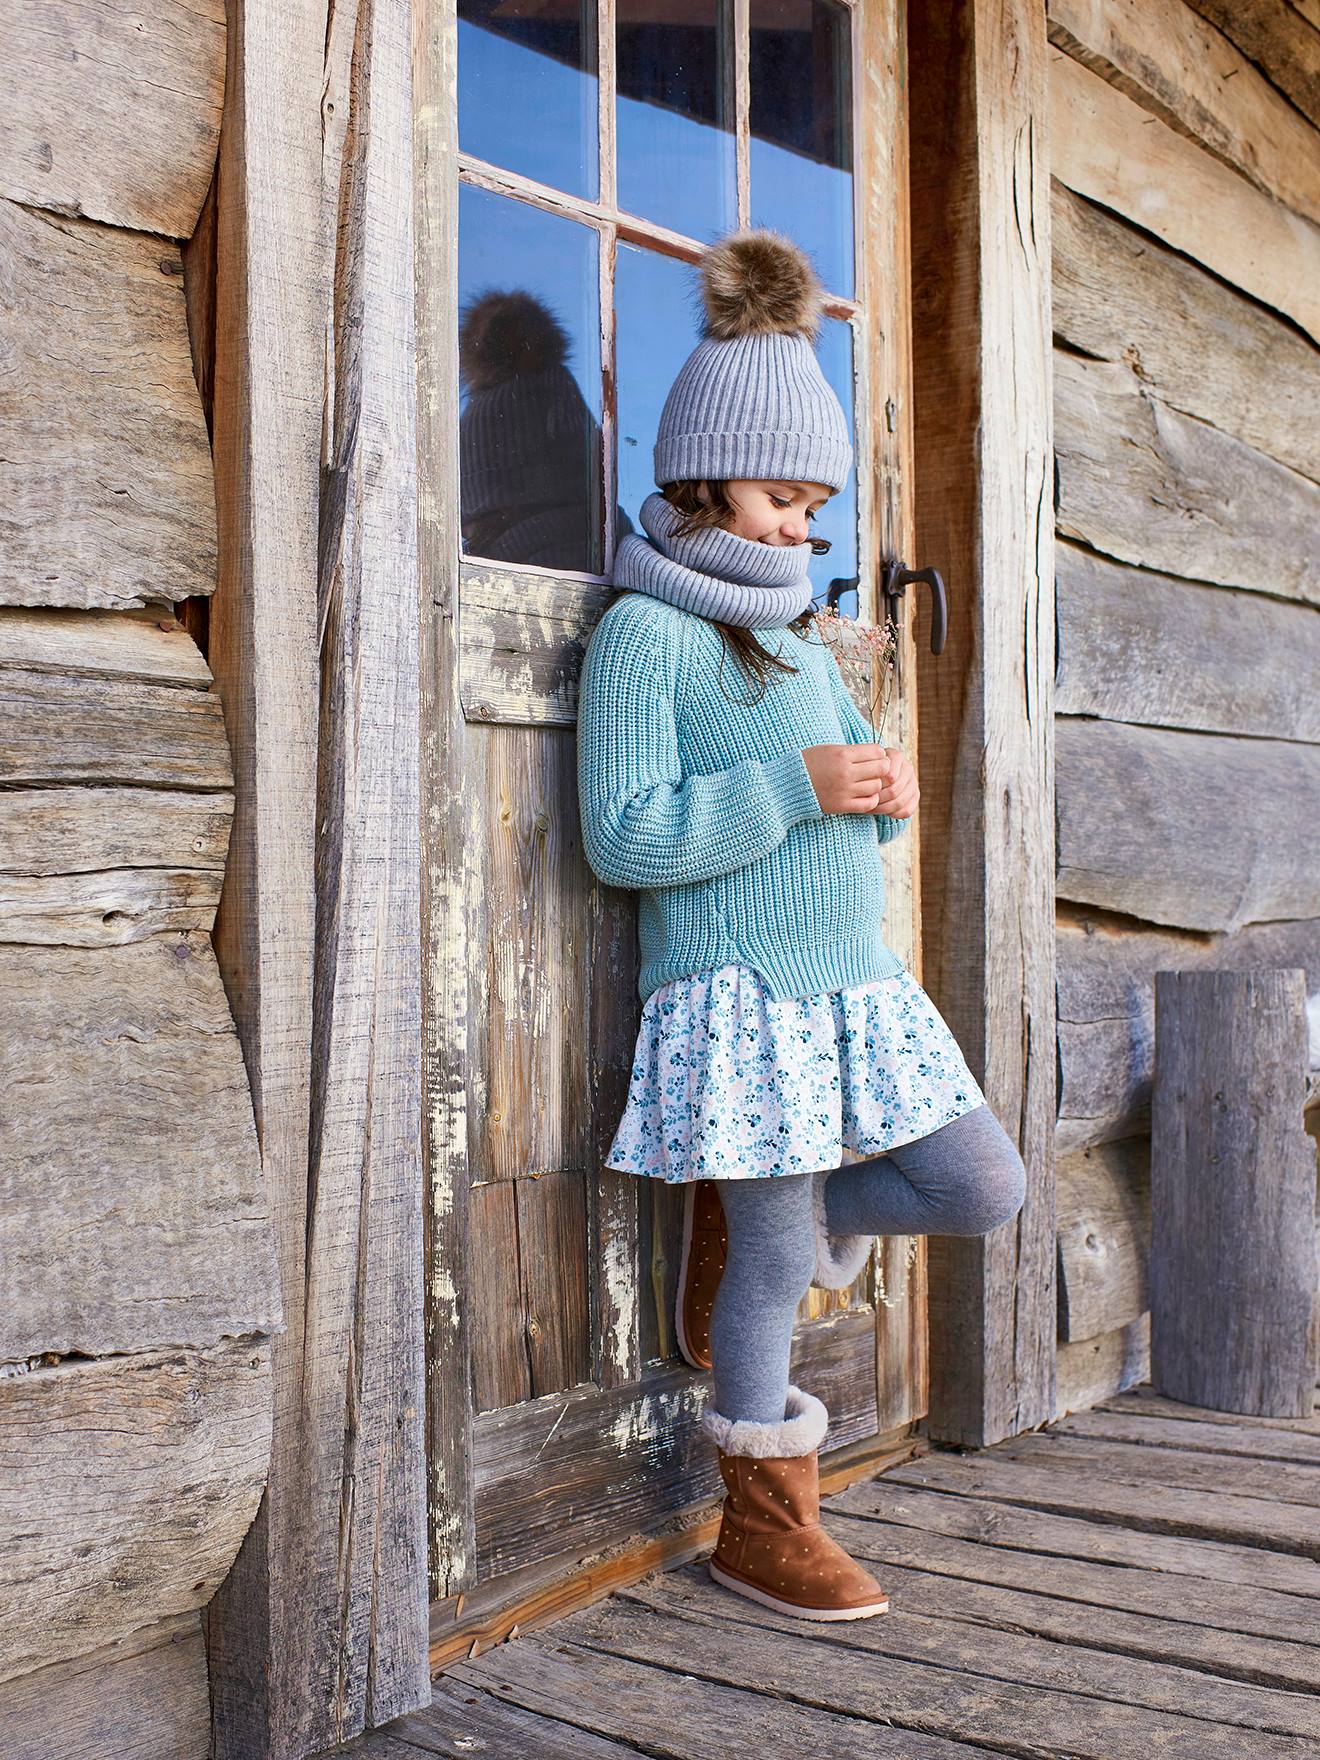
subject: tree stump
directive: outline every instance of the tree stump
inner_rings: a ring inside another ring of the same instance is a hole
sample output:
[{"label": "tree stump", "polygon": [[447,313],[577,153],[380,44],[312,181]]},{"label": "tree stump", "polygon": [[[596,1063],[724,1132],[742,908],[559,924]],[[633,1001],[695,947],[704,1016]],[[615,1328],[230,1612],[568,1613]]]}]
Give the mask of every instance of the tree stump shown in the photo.
[{"label": "tree stump", "polygon": [[1161,971],[1155,973],[1155,1067],[1152,1106],[1151,1384],[1178,1401],[1214,1409],[1276,1417],[1310,1416],[1313,1412],[1317,1367],[1316,1150],[1303,1125],[1308,1046],[1302,969]]}]

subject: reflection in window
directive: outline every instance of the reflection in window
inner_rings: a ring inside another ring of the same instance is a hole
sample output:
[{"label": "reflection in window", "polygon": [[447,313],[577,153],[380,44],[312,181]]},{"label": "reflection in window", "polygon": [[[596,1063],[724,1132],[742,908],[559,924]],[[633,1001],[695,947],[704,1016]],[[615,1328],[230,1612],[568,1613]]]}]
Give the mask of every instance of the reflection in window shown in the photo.
[{"label": "reflection in window", "polygon": [[838,0],[750,0],[750,195],[752,224],[774,227],[789,234],[809,252],[827,289],[851,297],[854,285],[853,244],[850,13]]},{"label": "reflection in window", "polygon": [[733,133],[732,0],[617,0],[617,173],[619,206],[624,210],[706,242],[737,225],[735,141]]},{"label": "reflection in window", "polygon": [[618,463],[617,468],[619,502],[636,526],[641,502],[654,490],[654,446],[663,403],[678,372],[696,342],[698,334],[696,273],[689,264],[620,242],[618,246],[616,280],[616,330]]},{"label": "reflection in window", "polygon": [[460,421],[461,510],[464,551],[483,558],[598,574],[602,568],[600,514],[602,502],[597,235],[593,229],[473,186],[462,185],[459,204],[459,363],[463,394]]},{"label": "reflection in window", "polygon": [[[813,523],[813,533],[831,539],[832,548],[826,556],[813,558],[809,568],[816,602],[823,605],[831,583],[837,579],[848,583],[842,597],[836,601],[839,611],[852,618],[858,616],[858,524],[856,483],[857,473],[855,460],[847,485],[829,498]],[[822,371],[846,413],[850,441],[856,446],[852,330],[845,321],[824,319],[817,349]]]},{"label": "reflection in window", "polygon": [[595,0],[570,0],[547,9],[536,0],[458,0],[459,143],[461,151],[571,194],[595,200],[599,190],[598,143],[598,99]]}]

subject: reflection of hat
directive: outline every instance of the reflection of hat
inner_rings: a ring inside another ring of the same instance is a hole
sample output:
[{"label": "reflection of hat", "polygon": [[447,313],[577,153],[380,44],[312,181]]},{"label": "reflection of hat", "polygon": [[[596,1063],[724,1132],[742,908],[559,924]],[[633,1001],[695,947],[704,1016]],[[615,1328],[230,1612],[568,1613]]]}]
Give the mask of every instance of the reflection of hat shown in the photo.
[{"label": "reflection of hat", "polygon": [[813,343],[819,324],[822,290],[808,258],[791,240],[764,229],[741,231],[710,247],[701,261],[702,293],[706,311],[705,335],[679,371],[662,410],[654,456],[656,484],[685,480],[774,477],[821,483],[836,490],[844,488],[851,470],[852,450],[843,409],[818,364]]},{"label": "reflection of hat", "polygon": [[567,365],[569,337],[548,307],[527,291],[491,291],[478,295],[463,311],[459,331],[459,366],[467,398],[460,417],[460,468],[464,522],[501,510],[515,517],[520,509],[555,506],[576,508],[579,527],[594,501],[599,430]]}]

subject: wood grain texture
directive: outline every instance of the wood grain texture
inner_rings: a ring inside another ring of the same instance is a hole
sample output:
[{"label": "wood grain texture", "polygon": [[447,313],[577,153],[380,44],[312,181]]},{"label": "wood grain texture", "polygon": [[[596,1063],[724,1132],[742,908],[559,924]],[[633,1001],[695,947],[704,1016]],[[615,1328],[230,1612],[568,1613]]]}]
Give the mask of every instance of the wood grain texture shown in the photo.
[{"label": "wood grain texture", "polygon": [[74,1357],[0,1380],[0,1465],[7,1489],[2,1516],[5,1600],[11,1615],[0,1634],[0,1680],[29,1671],[34,1658],[66,1657],[94,1651],[140,1628],[205,1605],[228,1569],[261,1497],[270,1447],[271,1397],[269,1344],[264,1340],[237,1337],[201,1350],[159,1350],[88,1361]]},{"label": "wood grain texture", "polygon": [[1150,1231],[1150,1152],[1148,1138],[1136,1137],[1079,1151],[1058,1160],[1059,1339],[1074,1342],[1113,1332],[1138,1320],[1148,1307],[1147,1277]]},{"label": "wood grain texture", "polygon": [[101,679],[0,668],[0,782],[7,786],[96,785],[117,784],[212,791],[229,789],[233,779],[221,703],[216,694],[110,679]]},{"label": "wood grain texture", "polygon": [[189,354],[180,260],[176,248],[155,238],[46,214],[0,200],[0,313],[6,336],[6,369],[0,399],[0,428],[4,436],[0,488],[4,517],[0,565],[0,604],[118,608],[212,593],[216,579],[216,521],[210,450]]},{"label": "wood grain texture", "polygon": [[1050,79],[1053,135],[1052,174],[1074,191],[1117,212],[1261,302],[1288,317],[1315,340],[1320,335],[1320,226],[1261,194],[1247,180],[1067,54],[1050,49]]},{"label": "wood grain texture", "polygon": [[[1155,1079],[1152,1102],[1151,1383],[1158,1392],[1190,1404],[1277,1417],[1312,1415],[1317,1371],[1316,1153],[1302,1123],[1300,1101],[1307,1066],[1306,973],[1296,967],[1242,972],[1159,971],[1155,980]],[[1320,1505],[1320,1472],[1313,1472],[1315,1502]],[[1280,1481],[1275,1495],[1290,1495]]]},{"label": "wood grain texture", "polygon": [[1320,616],[1314,608],[1121,565],[1072,543],[1056,545],[1058,643],[1055,708],[1059,714],[1099,716],[1107,720],[1316,743],[1320,741]]},{"label": "wood grain texture", "polygon": [[1320,480],[1320,350],[1292,326],[1143,231],[1055,182],[1052,186],[1052,298],[1055,335],[1077,352],[1111,362],[1127,362],[1151,395],[1314,480]]},{"label": "wood grain texture", "polygon": [[195,641],[165,603],[124,612],[0,607],[0,667],[14,667],[30,671],[208,689],[212,675]]},{"label": "wood grain texture", "polygon": [[1320,485],[1202,421],[1187,417],[1150,394],[1128,364],[1088,361],[1058,351],[1055,360],[1055,401],[1059,487],[1058,530],[1108,555],[1152,569],[1314,603],[1320,602]]},{"label": "wood grain texture", "polygon": [[1314,746],[1061,716],[1058,720],[1058,895],[1062,897],[1181,928],[1232,932],[1253,921],[1320,917],[1320,869],[1315,864],[1313,826],[1320,811],[1320,753]]},{"label": "wood grain texture", "polygon": [[1320,919],[1256,923],[1230,934],[1198,934],[1158,929],[1136,921],[1061,903],[1057,922],[1059,1051],[1061,1083],[1056,1141],[1061,1154],[1148,1130],[1154,1035],[1154,974],[1157,969],[1206,967],[1239,970],[1262,966],[1302,966],[1308,970],[1308,994],[1320,993]]},{"label": "wood grain texture", "polygon": [[1077,1342],[1061,1342],[1058,1352],[1058,1379],[1057,1412],[1063,1414],[1085,1409],[1144,1380],[1149,1374],[1149,1314],[1107,1333]]},{"label": "wood grain texture", "polygon": [[208,1760],[210,1717],[205,1648],[197,1612],[170,1617],[101,1649],[36,1670],[0,1686],[0,1714],[5,1730],[6,1760],[74,1760],[74,1756],[95,1755],[98,1760]]},{"label": "wood grain texture", "polygon": [[1223,32],[1316,127],[1320,128],[1320,33],[1313,7],[1303,0],[1188,0],[1193,9]]},{"label": "wood grain texture", "polygon": [[0,1159],[5,1197],[0,1207],[0,1256],[12,1281],[0,1324],[0,1360],[15,1361],[47,1350],[95,1357],[168,1345],[207,1346],[226,1336],[275,1332],[280,1326],[280,1301],[246,1073],[216,963],[206,934],[162,935],[118,948],[0,947],[0,985],[9,1003],[0,1022],[0,1066],[5,1090],[23,1102],[0,1110]]},{"label": "wood grain texture", "polygon": [[1320,165],[1315,132],[1305,119],[1222,33],[1208,24],[1183,0],[1048,0],[1049,40],[1262,190],[1312,220],[1320,220]]},{"label": "wood grain texture", "polygon": [[221,573],[210,622],[208,654],[223,699],[237,787],[234,830],[215,942],[245,1054],[277,1247],[287,1331],[273,1341],[274,1425],[267,1492],[233,1569],[206,1611],[206,1629],[216,1756],[242,1760],[264,1748],[298,1752],[336,1739],[334,1680],[312,1674],[313,1626],[334,1630],[342,1612],[309,1558],[308,1454],[331,1459],[343,1440],[304,1426],[303,1362],[307,1346],[308,1138],[315,913],[314,842],[318,695],[316,584],[325,352],[330,266],[322,204],[320,111],[325,89],[326,8],[299,0],[232,8],[218,206],[214,434]]},{"label": "wood grain texture", "polygon": [[179,239],[188,238],[194,229],[215,161],[224,88],[225,14],[223,0],[167,0],[140,14],[96,0],[80,0],[53,10],[36,0],[9,0],[4,13],[11,106],[0,142],[0,195],[26,204]]},{"label": "wood grain texture", "polygon": [[981,1444],[1052,1415],[1055,1330],[1053,911],[1053,654],[1048,149],[1044,18],[1032,5],[917,5],[909,14],[917,493],[916,552],[943,567],[951,589],[949,642],[938,660],[918,652],[921,710],[923,977],[1028,1167],[1027,1201],[1016,1223],[984,1238],[931,1242],[931,1435],[962,1443]]},{"label": "wood grain texture", "polygon": [[[1056,1433],[1139,1445],[1153,1449],[1187,1449],[1252,1459],[1257,1462],[1286,1461],[1320,1467],[1320,1427],[1314,1417],[1302,1420],[1302,1427],[1291,1429],[1288,1420],[1276,1420],[1270,1425],[1253,1423],[1251,1415],[1233,1414],[1237,1422],[1218,1422],[1219,1413],[1196,1407],[1197,1417],[1165,1415],[1164,1411],[1135,1409],[1117,1410],[1111,1409],[1076,1415],[1058,1424]],[[1309,1635],[1320,1643],[1320,1620]],[[1156,1396],[1166,1408],[1181,1404]],[[1300,1638],[1308,1635],[1304,1629],[1293,1634]]]}]

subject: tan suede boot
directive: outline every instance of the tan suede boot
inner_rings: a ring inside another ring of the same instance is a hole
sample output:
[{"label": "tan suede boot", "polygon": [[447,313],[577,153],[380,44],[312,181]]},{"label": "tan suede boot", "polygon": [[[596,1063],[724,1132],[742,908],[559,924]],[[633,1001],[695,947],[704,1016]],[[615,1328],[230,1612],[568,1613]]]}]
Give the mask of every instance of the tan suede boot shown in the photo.
[{"label": "tan suede boot", "polygon": [[889,1598],[878,1582],[826,1534],[819,1521],[818,1449],[829,1419],[822,1402],[790,1385],[784,1421],[779,1424],[729,1420],[708,1407],[701,1424],[719,1447],[719,1466],[727,1491],[719,1537],[707,1568],[714,1582],[785,1614],[804,1619],[838,1621],[871,1617],[888,1611]]},{"label": "tan suede boot", "polygon": [[709,1369],[712,1365],[710,1342],[711,1314],[727,1258],[727,1227],[716,1180],[689,1181],[685,1194],[682,1254],[676,1299],[675,1325],[678,1348],[685,1361],[694,1368]]}]

